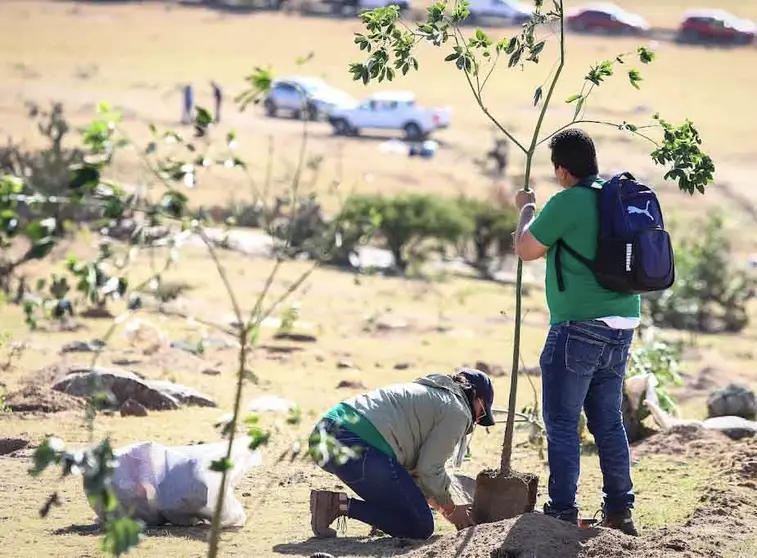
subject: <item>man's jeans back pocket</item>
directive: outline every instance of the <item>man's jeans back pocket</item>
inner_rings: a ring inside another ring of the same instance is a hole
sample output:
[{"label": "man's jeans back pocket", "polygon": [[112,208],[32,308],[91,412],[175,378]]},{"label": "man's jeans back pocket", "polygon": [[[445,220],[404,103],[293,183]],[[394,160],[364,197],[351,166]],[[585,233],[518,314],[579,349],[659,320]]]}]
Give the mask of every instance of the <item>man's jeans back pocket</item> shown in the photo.
[{"label": "man's jeans back pocket", "polygon": [[606,344],[600,341],[586,337],[568,333],[566,341],[565,352],[565,365],[567,370],[572,373],[581,376],[591,376],[600,367],[601,361]]}]

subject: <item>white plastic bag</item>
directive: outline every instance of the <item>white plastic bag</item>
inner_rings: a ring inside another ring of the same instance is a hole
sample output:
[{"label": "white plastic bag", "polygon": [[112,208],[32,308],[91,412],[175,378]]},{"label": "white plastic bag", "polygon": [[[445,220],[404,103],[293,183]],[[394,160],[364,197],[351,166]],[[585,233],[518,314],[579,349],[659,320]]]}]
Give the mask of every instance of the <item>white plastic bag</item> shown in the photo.
[{"label": "white plastic bag", "polygon": [[[193,525],[203,521],[211,521],[220,489],[221,474],[209,469],[211,462],[226,455],[227,442],[184,446],[166,446],[153,442],[142,442],[115,450],[116,463],[112,481],[112,486],[122,511],[130,513],[132,517],[140,519],[150,526],[161,525],[168,522],[177,525]],[[220,521],[222,527],[242,526],[246,521],[246,514],[242,505],[234,494],[234,489],[250,468],[260,465],[262,460],[258,450],[251,452],[248,448],[250,440],[247,436],[235,441],[231,457],[233,467],[227,476],[226,491]],[[98,516],[102,519],[101,510],[93,507]]]}]

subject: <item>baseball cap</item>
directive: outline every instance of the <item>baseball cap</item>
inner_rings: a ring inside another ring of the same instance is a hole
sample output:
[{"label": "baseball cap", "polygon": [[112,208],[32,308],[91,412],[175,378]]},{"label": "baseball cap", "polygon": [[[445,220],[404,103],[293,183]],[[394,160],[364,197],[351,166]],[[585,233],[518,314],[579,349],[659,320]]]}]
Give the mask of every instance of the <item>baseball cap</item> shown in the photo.
[{"label": "baseball cap", "polygon": [[467,379],[476,392],[476,398],[481,398],[484,404],[485,415],[478,421],[479,425],[486,427],[494,426],[495,423],[492,410],[494,395],[494,391],[492,383],[488,375],[480,370],[471,368],[461,368],[458,373]]}]

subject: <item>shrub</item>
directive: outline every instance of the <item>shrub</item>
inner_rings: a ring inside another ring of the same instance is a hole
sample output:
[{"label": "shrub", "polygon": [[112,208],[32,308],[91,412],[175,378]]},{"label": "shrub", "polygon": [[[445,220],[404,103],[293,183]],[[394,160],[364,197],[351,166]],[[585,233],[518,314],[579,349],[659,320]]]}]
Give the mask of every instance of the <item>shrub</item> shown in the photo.
[{"label": "shrub", "polygon": [[412,193],[388,197],[380,195],[354,196],[347,202],[342,215],[342,220],[350,223],[349,228],[354,235],[369,223],[377,222],[378,232],[386,247],[392,254],[397,270],[403,273],[407,270],[409,264],[424,261],[428,253],[428,241],[438,241],[437,247],[459,242],[462,237],[472,232],[472,224],[468,216],[454,200],[429,194],[418,194]]},{"label": "shrub", "polygon": [[[467,262],[483,272],[487,272],[493,249],[497,257],[502,257],[513,251],[513,239],[512,235],[516,229],[518,221],[518,213],[514,206],[508,205],[499,205],[476,198],[460,196],[458,202],[472,224],[472,241],[475,253],[473,261],[464,256]],[[466,254],[467,242],[463,249],[463,254]]]},{"label": "shrub", "polygon": [[700,235],[680,235],[681,240],[676,248],[676,283],[665,292],[645,296],[645,309],[656,326],[694,331],[711,332],[721,330],[738,333],[748,325],[747,302],[755,296],[755,283],[744,267],[733,265],[730,244],[723,228],[723,220],[719,214],[711,213]]},{"label": "shrub", "polygon": [[[67,197],[70,193],[68,187],[70,167],[82,161],[83,153],[80,149],[64,147],[71,129],[66,119],[62,103],[53,103],[48,111],[33,103],[27,105],[29,118],[35,121],[38,132],[46,142],[45,147],[37,150],[27,150],[9,138],[7,145],[0,149],[0,174],[10,174],[24,179],[23,195],[48,197],[52,196]],[[92,211],[84,205],[75,203],[63,203],[58,201],[44,201],[35,205],[24,203],[19,205],[18,212],[22,217],[32,220],[50,217],[55,218],[55,234],[59,236],[64,233],[66,222],[79,222],[93,219],[100,216],[101,212],[96,210]]]}]

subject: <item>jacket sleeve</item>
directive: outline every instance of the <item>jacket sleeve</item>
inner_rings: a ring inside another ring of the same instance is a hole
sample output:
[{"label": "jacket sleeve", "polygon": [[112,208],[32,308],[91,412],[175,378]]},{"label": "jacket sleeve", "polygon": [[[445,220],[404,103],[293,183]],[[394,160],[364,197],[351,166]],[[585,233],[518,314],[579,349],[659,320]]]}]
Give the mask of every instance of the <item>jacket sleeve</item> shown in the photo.
[{"label": "jacket sleeve", "polygon": [[469,418],[459,411],[444,413],[424,441],[420,449],[415,471],[417,481],[421,490],[427,498],[432,496],[439,505],[448,506],[454,503],[449,490],[452,481],[444,465],[454,452],[456,445],[467,431]]}]

